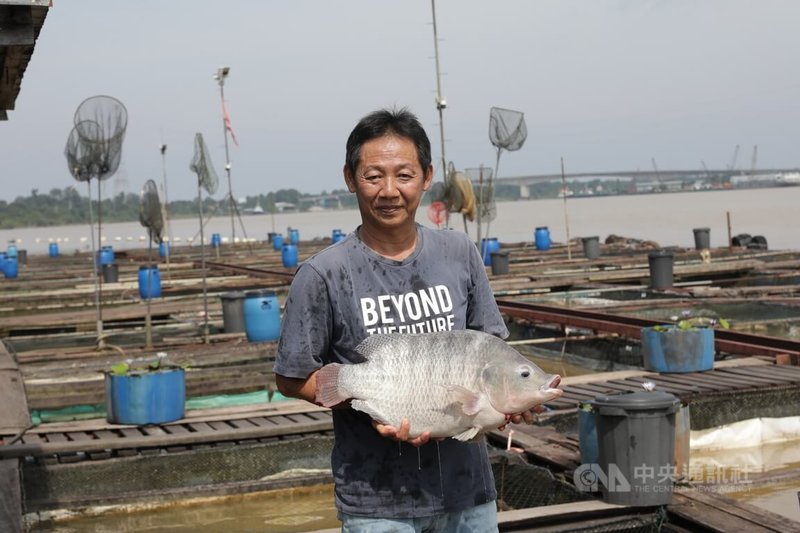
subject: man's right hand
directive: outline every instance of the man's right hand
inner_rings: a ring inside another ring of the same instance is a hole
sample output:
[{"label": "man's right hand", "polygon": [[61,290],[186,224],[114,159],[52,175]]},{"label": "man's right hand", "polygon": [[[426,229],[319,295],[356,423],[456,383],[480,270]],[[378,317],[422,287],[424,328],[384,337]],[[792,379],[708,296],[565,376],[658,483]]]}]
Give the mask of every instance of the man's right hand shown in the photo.
[{"label": "man's right hand", "polygon": [[372,425],[381,436],[400,442],[406,442],[416,447],[426,444],[430,439],[430,432],[425,432],[414,438],[409,438],[410,430],[410,424],[409,420],[404,418],[399,429],[391,425],[381,424],[380,422],[373,420]]}]

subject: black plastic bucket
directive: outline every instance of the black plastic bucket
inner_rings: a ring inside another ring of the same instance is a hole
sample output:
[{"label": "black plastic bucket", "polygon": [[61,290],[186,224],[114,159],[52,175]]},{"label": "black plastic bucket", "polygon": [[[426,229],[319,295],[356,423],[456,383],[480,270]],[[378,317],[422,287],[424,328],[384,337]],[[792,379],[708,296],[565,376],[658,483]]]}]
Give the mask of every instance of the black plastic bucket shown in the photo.
[{"label": "black plastic bucket", "polygon": [[501,275],[508,274],[509,270],[509,255],[508,251],[495,251],[491,253],[491,269],[493,275]]},{"label": "black plastic bucket", "polygon": [[114,283],[118,282],[118,264],[114,263],[106,263],[101,266],[103,278],[104,283]]},{"label": "black plastic bucket", "polygon": [[232,333],[245,332],[244,305],[245,293],[240,291],[236,291],[221,294],[220,297],[222,305],[224,329],[225,333]]},{"label": "black plastic bucket", "polygon": [[706,250],[710,248],[710,228],[693,228],[695,246],[696,250]]},{"label": "black plastic bucket", "polygon": [[650,276],[650,287],[654,289],[663,289],[673,287],[673,253],[666,250],[659,250],[648,253]]},{"label": "black plastic bucket", "polygon": [[583,237],[582,239],[583,249],[585,257],[588,259],[595,259],[600,256],[599,236]]}]

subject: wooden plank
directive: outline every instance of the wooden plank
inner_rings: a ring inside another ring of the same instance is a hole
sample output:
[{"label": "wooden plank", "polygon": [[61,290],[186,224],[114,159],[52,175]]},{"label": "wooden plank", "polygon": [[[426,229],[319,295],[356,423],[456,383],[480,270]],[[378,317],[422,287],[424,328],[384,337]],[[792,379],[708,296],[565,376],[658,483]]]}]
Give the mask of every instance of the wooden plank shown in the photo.
[{"label": "wooden plank", "polygon": [[31,422],[23,378],[16,361],[7,350],[5,344],[0,340],[0,406],[0,434],[7,434],[14,435],[31,425]]},{"label": "wooden plank", "polygon": [[763,379],[755,378],[755,382],[746,380],[744,376],[739,376],[723,373],[725,372],[713,370],[706,373],[709,379],[712,379],[717,382],[728,385],[729,389],[742,390],[761,387],[760,386],[768,385],[774,385],[774,382],[768,379]]},{"label": "wooden plank", "polygon": [[[697,390],[699,392],[711,390],[718,391],[725,390],[729,390],[729,386],[717,383],[715,381],[704,378],[701,374],[691,374],[671,375],[665,374],[660,376],[659,375],[659,380],[675,383],[684,383],[688,385],[693,385]],[[644,380],[644,378],[631,378],[636,380],[640,379]]]},{"label": "wooden plank", "polygon": [[679,395],[689,394],[693,394],[703,391],[700,387],[693,385],[666,380],[661,376],[655,377],[646,379],[638,378],[631,378],[627,381],[638,383],[640,390],[645,390],[641,385],[642,383],[649,382],[655,384],[657,389]]},{"label": "wooden plank", "polygon": [[5,458],[42,455],[97,451],[106,449],[147,448],[166,446],[193,445],[211,442],[215,443],[275,436],[329,431],[332,427],[332,421],[300,423],[286,419],[282,422],[271,427],[257,427],[245,429],[231,429],[227,431],[215,431],[204,423],[190,424],[196,431],[189,434],[154,436],[143,435],[126,437],[125,439],[96,439],[84,442],[53,442],[34,444],[17,444],[0,447],[0,459]]},{"label": "wooden plank", "polygon": [[722,495],[692,489],[673,493],[673,501],[667,508],[669,515],[676,515],[684,520],[692,522],[696,527],[714,531],[747,531],[748,533],[798,531],[798,522],[742,502],[738,502]]},{"label": "wooden plank", "polygon": [[732,373],[751,376],[756,376],[773,379],[786,382],[800,382],[800,368],[796,369],[787,365],[780,366],[782,367],[774,366],[752,368],[754,369],[734,368],[725,369],[725,373]]}]

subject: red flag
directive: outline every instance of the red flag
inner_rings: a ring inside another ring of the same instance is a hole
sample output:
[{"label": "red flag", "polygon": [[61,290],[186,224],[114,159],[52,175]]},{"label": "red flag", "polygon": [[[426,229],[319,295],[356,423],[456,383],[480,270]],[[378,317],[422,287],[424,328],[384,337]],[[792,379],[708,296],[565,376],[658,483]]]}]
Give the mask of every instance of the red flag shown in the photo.
[{"label": "red flag", "polygon": [[238,142],[235,134],[231,126],[231,122],[227,108],[224,102],[222,103],[224,120],[225,127],[230,134],[234,143],[238,148]]}]

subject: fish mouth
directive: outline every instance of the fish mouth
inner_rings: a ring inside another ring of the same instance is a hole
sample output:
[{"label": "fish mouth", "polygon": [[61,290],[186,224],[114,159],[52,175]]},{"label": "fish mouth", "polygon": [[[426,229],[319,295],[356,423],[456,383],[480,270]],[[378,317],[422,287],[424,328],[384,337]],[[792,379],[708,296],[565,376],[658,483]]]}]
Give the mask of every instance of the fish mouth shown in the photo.
[{"label": "fish mouth", "polygon": [[561,376],[559,375],[553,375],[549,380],[544,386],[546,389],[559,387],[558,386],[561,381]]}]

